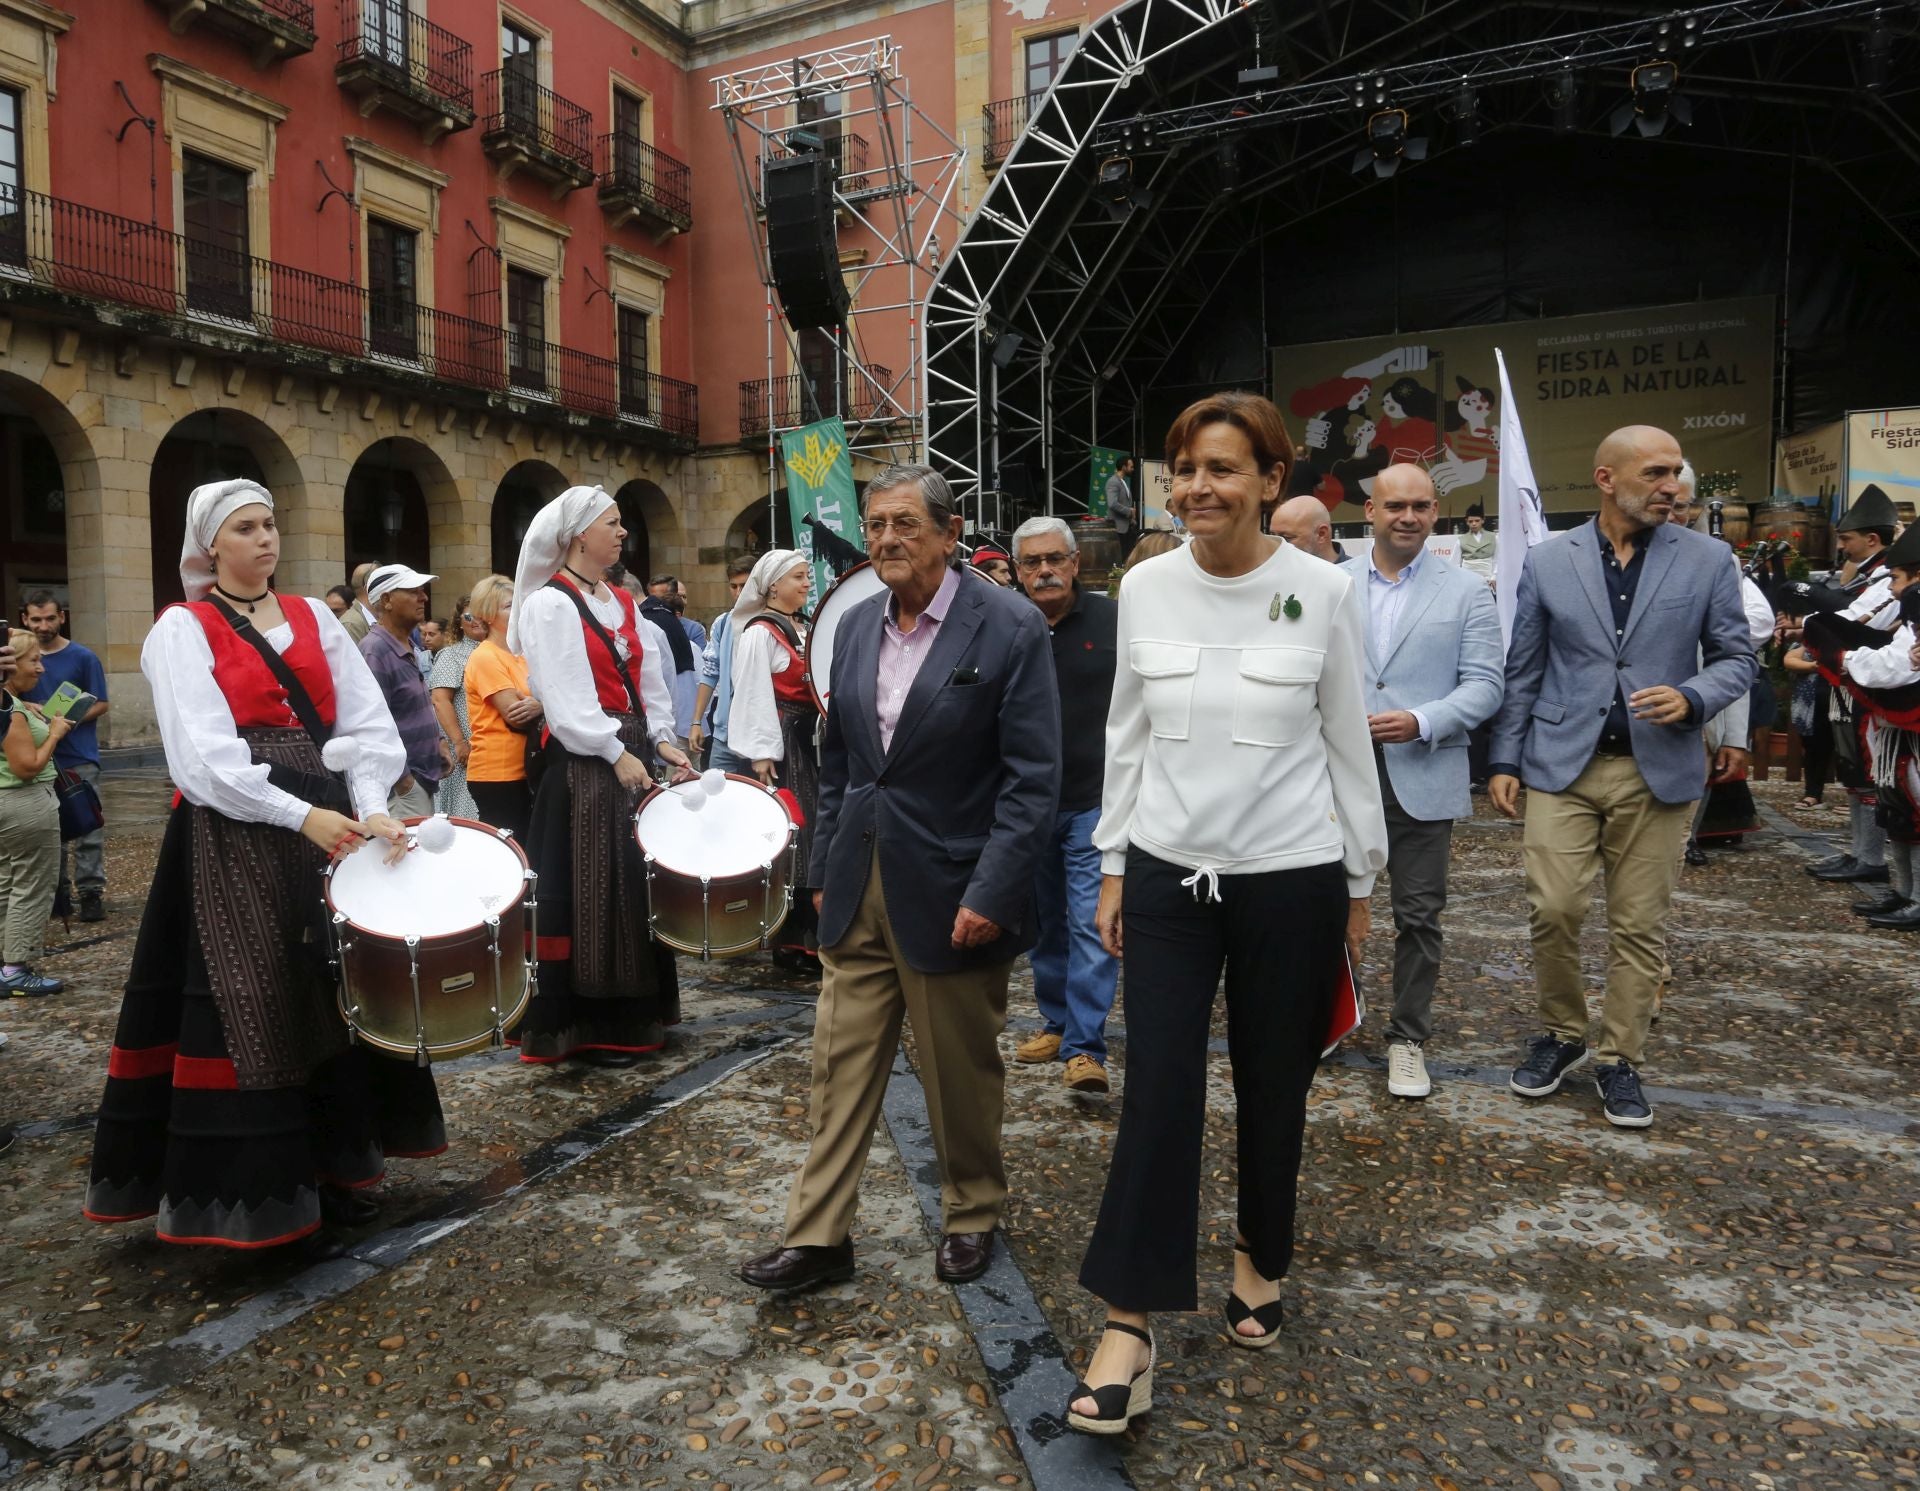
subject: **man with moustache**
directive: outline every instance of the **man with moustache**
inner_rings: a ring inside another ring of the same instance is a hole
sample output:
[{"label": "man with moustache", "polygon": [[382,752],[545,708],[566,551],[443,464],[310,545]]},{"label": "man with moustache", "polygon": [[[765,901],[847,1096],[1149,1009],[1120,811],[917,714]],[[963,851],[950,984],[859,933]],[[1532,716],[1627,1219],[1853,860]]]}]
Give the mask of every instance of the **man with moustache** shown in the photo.
[{"label": "man with moustache", "polygon": [[358,644],[383,692],[407,753],[408,774],[392,787],[388,811],[397,819],[432,815],[435,789],[448,769],[449,760],[428,690],[415,661],[411,639],[415,628],[426,615],[427,588],[437,576],[418,573],[402,563],[375,568],[367,578],[367,596],[377,622]]},{"label": "man with moustache", "polygon": [[1422,466],[1396,463],[1379,472],[1365,509],[1375,540],[1366,564],[1363,598],[1368,622],[1365,676],[1368,719],[1388,831],[1390,891],[1395,930],[1392,1013],[1387,1028],[1388,1092],[1396,1097],[1422,1099],[1432,1091],[1423,1050],[1432,1033],[1432,1004],[1440,967],[1453,821],[1472,816],[1467,735],[1496,712],[1502,698],[1502,645],[1498,614],[1491,592],[1479,578],[1425,551],[1440,511],[1433,481]]},{"label": "man with moustache", "polygon": [[1062,768],[1058,810],[1039,856],[1036,878],[1037,942],[1030,955],[1036,999],[1045,1028],[1016,1047],[1016,1059],[1025,1064],[1061,1061],[1063,1084],[1077,1093],[1108,1092],[1104,1028],[1116,994],[1119,962],[1102,947],[1094,919],[1101,883],[1101,856],[1092,843],[1104,788],[1105,728],[1114,684],[1118,607],[1107,596],[1086,591],[1077,582],[1079,555],[1071,526],[1057,517],[1043,516],[1023,522],[1012,538],[1014,558],[1024,591],[1048,623],[1062,725]]},{"label": "man with moustache", "polygon": [[[1756,670],[1736,571],[1722,542],[1665,521],[1681,488],[1682,454],[1673,436],[1652,426],[1628,426],[1609,434],[1596,451],[1594,481],[1602,499],[1596,520],[1548,538],[1528,551],[1518,588],[1506,664],[1505,697],[1493,734],[1490,798],[1501,814],[1517,817],[1521,783],[1527,785],[1524,854],[1539,1008],[1545,1030],[1509,1078],[1513,1092],[1542,1099],[1558,1090],[1567,1073],[1597,1054],[1596,1083],[1610,1124],[1643,1129],[1653,1121],[1638,1074],[1665,956],[1666,926],[1677,861],[1707,773],[1702,726],[1748,690]],[[1595,874],[1605,865],[1610,956],[1598,1050],[1591,1054],[1579,941]]]}]

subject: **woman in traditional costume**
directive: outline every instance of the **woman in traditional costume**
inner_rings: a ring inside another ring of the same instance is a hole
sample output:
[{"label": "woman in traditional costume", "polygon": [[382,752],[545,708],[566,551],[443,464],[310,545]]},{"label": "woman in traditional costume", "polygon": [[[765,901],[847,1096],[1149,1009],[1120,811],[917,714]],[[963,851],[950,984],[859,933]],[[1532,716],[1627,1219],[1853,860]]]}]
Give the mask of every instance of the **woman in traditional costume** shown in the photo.
[{"label": "woman in traditional costume", "polygon": [[161,1241],[254,1249],[290,1243],[332,1224],[371,1221],[386,1157],[437,1155],[447,1144],[432,1073],[350,1045],[329,966],[321,878],[329,857],[383,838],[390,858],[405,852],[404,828],[385,812],[389,788],[405,771],[404,751],[378,685],[350,637],[320,601],[274,594],[270,584],[281,550],[270,493],[252,481],[219,481],[193,490],[179,569],[187,601],[162,611],[141,652],[175,795],[135,948],[100,1108],[85,1215],[107,1224],[154,1217]]},{"label": "woman in traditional costume", "polygon": [[635,801],[655,780],[644,758],[652,753],[683,778],[693,773],[677,743],[671,695],[659,655],[642,648],[634,599],[604,577],[619,560],[625,535],[614,499],[597,486],[569,488],[537,513],[525,536],[517,567],[507,646],[526,657],[531,692],[546,707],[546,743],[525,846],[537,875],[538,990],[519,1029],[522,1061],[548,1063],[577,1058],[601,1066],[628,1066],[664,1045],[666,1028],[679,1020],[677,976],[672,952],[649,936],[645,868],[633,834]]},{"label": "woman in traditional costume", "polygon": [[[728,747],[748,759],[762,782],[790,793],[798,827],[796,864],[807,865],[810,852],[810,825],[816,806],[819,772],[816,735],[821,714],[806,681],[803,611],[811,588],[812,563],[796,550],[774,550],[760,556],[730,614],[733,642]],[[811,896],[797,895],[773,953],[776,964],[791,971],[818,974],[819,966]]]}]

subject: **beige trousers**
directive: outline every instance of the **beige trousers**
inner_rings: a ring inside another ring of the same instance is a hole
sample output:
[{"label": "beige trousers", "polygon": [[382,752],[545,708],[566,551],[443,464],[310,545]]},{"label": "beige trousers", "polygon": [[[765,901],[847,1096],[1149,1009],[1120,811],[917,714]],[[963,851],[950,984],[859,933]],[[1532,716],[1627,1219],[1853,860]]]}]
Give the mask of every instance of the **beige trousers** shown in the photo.
[{"label": "beige trousers", "polygon": [[30,782],[0,791],[0,962],[25,965],[39,957],[59,877],[61,854],[57,801],[52,783]]},{"label": "beige trousers", "polygon": [[1587,1042],[1589,1019],[1578,945],[1596,872],[1604,862],[1609,942],[1607,978],[1596,1057],[1600,1062],[1640,1064],[1665,960],[1666,924],[1678,861],[1692,817],[1692,803],[1666,804],[1655,798],[1631,757],[1595,756],[1576,781],[1560,793],[1529,790],[1525,812],[1524,849],[1531,936],[1540,1011],[1546,1028],[1562,1040]]},{"label": "beige trousers", "polygon": [[912,1020],[917,1068],[924,1089],[942,1184],[945,1232],[988,1232],[998,1224],[1007,1188],[1001,1145],[1005,1073],[998,1042],[1005,1025],[1010,962],[956,973],[924,974],[908,966],[890,930],[876,851],[860,905],[841,943],[821,950],[824,973],[813,1038],[809,1152],[790,1199],[785,1240],[788,1246],[831,1246],[847,1238],[857,1206],[858,1188],[898,1044],[903,1016]]}]

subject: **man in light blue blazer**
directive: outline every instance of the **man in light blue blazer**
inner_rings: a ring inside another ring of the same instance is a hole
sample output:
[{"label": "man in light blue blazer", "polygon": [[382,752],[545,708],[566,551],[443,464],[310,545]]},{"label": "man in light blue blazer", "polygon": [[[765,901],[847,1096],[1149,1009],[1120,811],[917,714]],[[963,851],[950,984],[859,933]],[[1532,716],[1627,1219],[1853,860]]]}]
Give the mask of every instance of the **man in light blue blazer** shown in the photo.
[{"label": "man in light blue blazer", "polygon": [[1424,467],[1397,463],[1379,473],[1365,510],[1375,537],[1360,589],[1367,613],[1366,684],[1370,725],[1389,836],[1390,895],[1396,933],[1393,978],[1394,1004],[1388,1027],[1388,1092],[1398,1097],[1423,1098],[1432,1090],[1423,1051],[1432,1029],[1431,1010],[1442,950],[1441,914],[1445,907],[1453,821],[1472,815],[1467,735],[1498,710],[1502,696],[1502,645],[1497,609],[1485,582],[1425,551],[1439,513],[1435,488]]},{"label": "man in light blue blazer", "polygon": [[1748,691],[1757,669],[1735,570],[1723,541],[1665,522],[1681,483],[1682,452],[1670,433],[1648,426],[1628,426],[1609,435],[1596,452],[1594,481],[1601,498],[1598,518],[1530,549],[1519,582],[1506,662],[1506,694],[1493,734],[1489,794],[1498,811],[1515,817],[1520,783],[1528,786],[1524,846],[1536,983],[1545,1031],[1510,1077],[1511,1090],[1527,1098],[1552,1095],[1568,1072],[1588,1060],[1588,1013],[1580,965],[1579,939],[1596,871],[1605,863],[1610,951],[1595,1079],[1609,1123],[1641,1129],[1653,1121],[1637,1075],[1665,960],[1666,925],[1676,867],[1707,772],[1701,728]]}]

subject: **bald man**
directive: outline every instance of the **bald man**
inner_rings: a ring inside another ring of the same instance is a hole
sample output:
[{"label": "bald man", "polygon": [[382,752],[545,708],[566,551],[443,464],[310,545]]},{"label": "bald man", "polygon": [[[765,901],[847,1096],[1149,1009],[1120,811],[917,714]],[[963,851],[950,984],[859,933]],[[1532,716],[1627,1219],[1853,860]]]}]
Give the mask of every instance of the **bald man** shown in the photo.
[{"label": "bald man", "polygon": [[[1526,784],[1524,855],[1538,1002],[1545,1030],[1509,1078],[1514,1093],[1537,1100],[1557,1092],[1568,1073],[1597,1055],[1595,1077],[1607,1121],[1619,1127],[1645,1128],[1653,1121],[1638,1075],[1665,955],[1666,925],[1676,867],[1707,772],[1702,726],[1745,693],[1757,671],[1735,569],[1722,542],[1665,521],[1681,488],[1682,453],[1671,434],[1650,426],[1628,426],[1610,434],[1595,451],[1593,479],[1601,504],[1594,521],[1554,535],[1527,552],[1516,595],[1502,705],[1493,734],[1489,795],[1500,813],[1517,816],[1520,785]],[[1609,952],[1600,1041],[1592,1053],[1578,942],[1596,874],[1605,867]]]},{"label": "bald man", "polygon": [[1349,556],[1334,542],[1329,511],[1319,499],[1309,494],[1294,497],[1280,504],[1269,519],[1269,532],[1305,552],[1330,563],[1343,564],[1349,562]]},{"label": "bald man", "polygon": [[1432,1003],[1441,964],[1442,932],[1453,821],[1472,816],[1467,736],[1497,711],[1502,697],[1501,633],[1494,599],[1484,582],[1425,550],[1439,514],[1434,482],[1422,466],[1396,463],[1379,472],[1365,510],[1375,537],[1361,584],[1366,614],[1365,698],[1389,837],[1389,876],[1394,927],[1393,1006],[1387,1029],[1388,1093],[1418,1100],[1432,1091],[1423,1051],[1432,1031]]},{"label": "bald man", "polygon": [[356,642],[363,640],[376,619],[368,601],[367,588],[368,578],[379,565],[368,561],[354,568],[349,579],[355,594],[355,603],[342,614],[341,623]]}]

